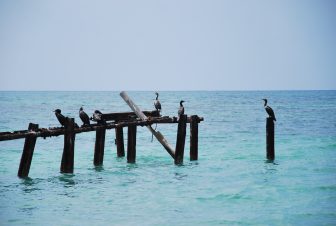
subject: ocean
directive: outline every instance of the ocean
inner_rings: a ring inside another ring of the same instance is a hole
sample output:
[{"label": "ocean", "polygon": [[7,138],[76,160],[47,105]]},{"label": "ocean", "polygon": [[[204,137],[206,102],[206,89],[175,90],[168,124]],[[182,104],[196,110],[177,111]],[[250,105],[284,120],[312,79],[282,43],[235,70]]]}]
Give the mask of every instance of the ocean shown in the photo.
[{"label": "ocean", "polygon": [[[336,91],[207,91],[179,92],[161,91],[159,97],[162,107],[162,115],[176,116],[180,100],[185,100],[185,113],[189,115],[197,114],[205,119],[199,125],[199,161],[189,161],[189,124],[187,128],[187,135],[183,165],[177,167],[171,157],[155,139],[151,143],[151,133],[144,127],[138,127],[136,164],[128,164],[126,158],[117,158],[114,131],[109,129],[106,134],[104,164],[100,167],[93,167],[95,132],[76,134],[74,174],[60,174],[60,166],[63,148],[63,136],[37,139],[29,177],[25,179],[17,178],[17,172],[25,139],[0,142],[0,225],[204,225],[336,225]],[[59,107],[65,116],[74,117],[79,124],[78,110],[82,105],[90,116],[96,108],[104,113],[131,111],[117,92],[0,92],[0,132],[27,129],[30,122],[39,124],[39,128],[59,126],[53,110]],[[275,162],[266,161],[265,127],[267,115],[263,107],[262,98],[267,98],[276,115],[275,132]],[[131,92],[127,94],[144,110],[153,110],[154,92]],[[157,128],[174,148],[176,140],[177,124],[159,124]],[[124,134],[126,148],[127,131],[125,127]]]}]

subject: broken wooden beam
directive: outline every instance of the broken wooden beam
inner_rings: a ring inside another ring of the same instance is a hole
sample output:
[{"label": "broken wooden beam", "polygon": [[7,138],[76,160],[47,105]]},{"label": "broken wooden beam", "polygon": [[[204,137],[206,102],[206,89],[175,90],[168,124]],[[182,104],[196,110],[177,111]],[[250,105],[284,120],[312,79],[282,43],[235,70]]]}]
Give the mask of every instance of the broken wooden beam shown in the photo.
[{"label": "broken wooden beam", "polygon": [[184,152],[186,133],[187,115],[186,115],[182,114],[184,115],[180,115],[178,126],[177,137],[175,153],[175,157],[174,159],[175,164],[182,164],[183,162]]},{"label": "broken wooden beam", "polygon": [[76,133],[74,132],[75,124],[74,118],[68,118],[67,116],[65,126],[64,143],[64,147],[62,157],[61,165],[60,169],[61,173],[73,173],[74,165],[74,155],[75,137]]},{"label": "broken wooden beam", "polygon": [[[170,155],[174,158],[175,154],[174,150],[169,144],[162,134],[158,131],[156,131],[152,128],[150,124],[145,126],[147,126],[147,127],[150,131],[163,146]],[[146,121],[147,119],[147,118],[140,109],[130,98],[127,94],[127,93],[123,91],[123,92],[120,93],[120,95],[124,100],[130,107],[141,120]]]},{"label": "broken wooden beam", "polygon": [[[135,116],[137,115],[133,112],[122,112],[118,113],[110,113],[102,114],[102,119],[106,121],[123,121],[128,120],[131,118],[137,117]],[[152,111],[143,111],[143,114],[148,117],[160,117],[160,115],[158,111],[154,110]]]},{"label": "broken wooden beam", "polygon": [[[36,142],[37,137],[36,137],[33,135],[30,136],[28,135],[25,140],[24,146],[22,154],[19,168],[18,173],[18,177],[22,178],[27,177],[28,177],[31,164],[33,155],[34,149]],[[27,130],[32,132],[37,130],[38,128],[38,124],[36,124],[30,123]]]}]

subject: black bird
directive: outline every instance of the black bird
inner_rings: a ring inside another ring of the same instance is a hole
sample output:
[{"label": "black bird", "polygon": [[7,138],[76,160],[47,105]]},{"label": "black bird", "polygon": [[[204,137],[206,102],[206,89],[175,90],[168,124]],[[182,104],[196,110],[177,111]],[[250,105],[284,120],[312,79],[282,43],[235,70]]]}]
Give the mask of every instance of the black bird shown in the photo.
[{"label": "black bird", "polygon": [[90,125],[90,120],[88,115],[84,112],[83,107],[80,107],[79,112],[79,116],[83,123],[83,125],[81,126]]},{"label": "black bird", "polygon": [[157,92],[155,92],[156,96],[156,98],[154,102],[154,106],[157,111],[161,112],[161,104],[159,100],[158,101],[159,93]]},{"label": "black bird", "polygon": [[66,121],[66,117],[61,114],[61,110],[59,109],[55,109],[57,110],[54,110],[56,116],[58,120],[62,126],[65,126]]},{"label": "black bird", "polygon": [[98,111],[100,110],[95,110],[93,114],[92,120],[97,121],[98,124],[105,124],[105,122],[102,118],[102,112]]},{"label": "black bird", "polygon": [[178,115],[179,117],[184,114],[184,109],[183,102],[186,102],[182,100],[180,102],[180,106],[178,111]]},{"label": "black bird", "polygon": [[267,105],[267,99],[261,99],[264,100],[265,104],[264,102],[264,107],[270,118],[272,118],[275,122],[276,120],[275,115],[273,109]]}]

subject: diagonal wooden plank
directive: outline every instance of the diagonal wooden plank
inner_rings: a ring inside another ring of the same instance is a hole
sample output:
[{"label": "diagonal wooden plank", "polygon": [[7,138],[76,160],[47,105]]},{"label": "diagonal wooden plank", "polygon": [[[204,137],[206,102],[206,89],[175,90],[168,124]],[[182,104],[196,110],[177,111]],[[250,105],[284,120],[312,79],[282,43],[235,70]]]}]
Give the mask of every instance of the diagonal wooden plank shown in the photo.
[{"label": "diagonal wooden plank", "polygon": [[[155,131],[151,126],[152,125],[148,125],[146,126],[150,131],[163,146],[166,150],[171,156],[173,158],[175,158],[175,153],[174,149],[170,146],[168,142],[165,138],[159,131]],[[130,98],[125,91],[123,91],[119,94],[141,120],[147,120],[147,117],[141,110]]]}]

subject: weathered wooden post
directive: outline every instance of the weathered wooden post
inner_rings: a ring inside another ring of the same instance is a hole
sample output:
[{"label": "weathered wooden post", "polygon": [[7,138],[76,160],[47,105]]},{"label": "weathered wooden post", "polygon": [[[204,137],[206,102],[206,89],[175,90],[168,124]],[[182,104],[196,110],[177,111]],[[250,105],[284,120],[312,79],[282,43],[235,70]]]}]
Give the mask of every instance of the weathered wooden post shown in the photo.
[{"label": "weathered wooden post", "polygon": [[60,169],[61,173],[73,173],[74,165],[74,156],[75,136],[75,131],[74,133],[75,123],[74,118],[68,118],[67,116],[65,125],[64,142],[64,147],[63,152],[61,165]]},{"label": "weathered wooden post", "polygon": [[106,130],[105,128],[101,128],[96,130],[96,137],[94,153],[94,164],[95,166],[99,166],[103,164],[104,153],[105,139]]},{"label": "weathered wooden post", "polygon": [[267,159],[273,161],[275,157],[274,142],[274,123],[273,118],[270,117],[266,119],[266,155]]},{"label": "weathered wooden post", "polygon": [[174,160],[175,164],[182,164],[183,162],[184,151],[186,134],[187,116],[188,115],[181,115],[179,119],[178,126],[177,137],[175,153],[175,157]]},{"label": "weathered wooden post", "polygon": [[136,155],[136,136],[137,126],[135,125],[130,125],[132,126],[128,126],[128,137],[127,154],[127,162],[130,163],[135,163]]},{"label": "weathered wooden post", "polygon": [[[23,177],[28,177],[29,172],[32,160],[34,149],[36,142],[37,137],[33,134],[26,136],[22,154],[19,168],[18,173],[18,177],[25,178]],[[38,129],[38,124],[29,123],[28,130],[30,132],[37,131]]]},{"label": "weathered wooden post", "polygon": [[199,120],[197,115],[193,115],[191,116],[190,129],[190,160],[198,160],[198,126]]},{"label": "weathered wooden post", "polygon": [[117,152],[117,156],[119,157],[123,157],[125,156],[124,145],[123,131],[123,127],[116,127],[115,130],[116,140]]}]

